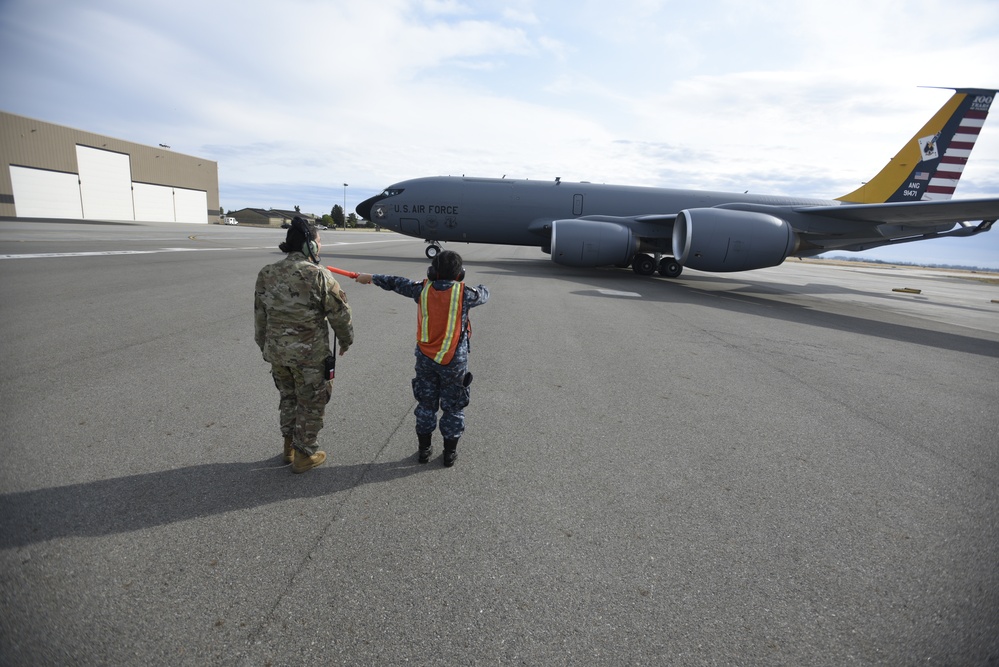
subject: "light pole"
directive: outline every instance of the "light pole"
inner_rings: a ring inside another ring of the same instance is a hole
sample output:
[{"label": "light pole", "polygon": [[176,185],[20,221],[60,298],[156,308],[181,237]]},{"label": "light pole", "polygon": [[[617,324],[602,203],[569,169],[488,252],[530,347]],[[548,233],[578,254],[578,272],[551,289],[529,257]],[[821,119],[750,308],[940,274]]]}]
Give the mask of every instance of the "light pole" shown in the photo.
[{"label": "light pole", "polygon": [[347,219],[346,208],[346,189],[348,186],[347,182],[343,184],[344,189],[343,208],[343,216],[344,232],[346,229],[346,223]]}]

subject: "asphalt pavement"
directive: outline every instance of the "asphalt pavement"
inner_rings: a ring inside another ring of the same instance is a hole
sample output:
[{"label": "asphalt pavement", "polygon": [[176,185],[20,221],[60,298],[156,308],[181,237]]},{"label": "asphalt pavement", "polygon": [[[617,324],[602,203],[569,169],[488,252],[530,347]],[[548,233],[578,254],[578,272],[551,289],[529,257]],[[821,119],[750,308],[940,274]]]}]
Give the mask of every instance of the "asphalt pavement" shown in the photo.
[{"label": "asphalt pavement", "polygon": [[[105,225],[0,222],[0,453],[0,663],[7,665],[986,665],[999,663],[999,437],[999,279],[991,275],[791,261],[772,269],[723,276],[687,271],[677,280],[636,276],[628,270],[559,268],[536,248],[448,244],[466,258],[467,281],[491,288],[490,303],[472,311],[472,399],[456,466],[443,468],[439,434],[431,464],[417,465],[412,392],[415,304],[398,295],[343,279],[355,319],[356,343],[338,363],[334,392],[320,441],[330,460],[302,476],[282,465],[276,390],[253,339],[252,289],[258,268],[280,258],[281,230],[186,225]],[[324,261],[350,270],[422,277],[427,265],[422,242],[389,233],[323,231]]]}]

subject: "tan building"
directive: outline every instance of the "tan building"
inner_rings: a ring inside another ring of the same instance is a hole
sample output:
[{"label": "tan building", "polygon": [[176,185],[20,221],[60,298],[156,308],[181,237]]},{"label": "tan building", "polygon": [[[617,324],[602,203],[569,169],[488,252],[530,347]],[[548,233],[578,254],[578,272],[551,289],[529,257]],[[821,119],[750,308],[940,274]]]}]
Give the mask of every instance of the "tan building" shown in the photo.
[{"label": "tan building", "polygon": [[218,222],[221,213],[219,206],[218,168],[217,162],[174,152],[165,146],[152,147],[48,123],[0,111],[0,217],[124,221],[163,221],[207,224]]}]

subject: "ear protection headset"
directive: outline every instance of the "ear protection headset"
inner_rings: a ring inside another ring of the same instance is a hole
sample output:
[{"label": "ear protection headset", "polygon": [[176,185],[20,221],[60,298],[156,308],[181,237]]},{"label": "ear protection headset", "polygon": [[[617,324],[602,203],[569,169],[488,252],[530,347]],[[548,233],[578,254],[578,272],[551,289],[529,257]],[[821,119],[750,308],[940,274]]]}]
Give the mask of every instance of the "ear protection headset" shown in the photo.
[{"label": "ear protection headset", "polygon": [[303,236],[303,251],[304,249],[312,262],[320,264],[319,249],[319,244],[313,239],[314,231],[303,218],[296,216],[292,221],[292,226],[298,229]]},{"label": "ear protection headset", "polygon": [[[440,266],[439,259],[442,253],[440,253],[431,259],[431,265],[427,271],[427,276],[431,281],[435,281],[439,279],[452,280],[459,282],[463,281],[465,277],[465,272],[459,257],[457,262],[458,266],[458,275],[449,277],[440,275]],[[452,254],[457,258],[457,254],[453,253]]]}]

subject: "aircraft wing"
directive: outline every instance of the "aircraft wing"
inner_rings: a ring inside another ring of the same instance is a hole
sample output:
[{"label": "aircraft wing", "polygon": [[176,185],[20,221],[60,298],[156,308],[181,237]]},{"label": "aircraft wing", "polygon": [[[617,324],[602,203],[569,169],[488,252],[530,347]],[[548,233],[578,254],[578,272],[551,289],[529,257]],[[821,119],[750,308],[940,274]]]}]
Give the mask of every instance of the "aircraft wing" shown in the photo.
[{"label": "aircraft wing", "polygon": [[[647,214],[628,216],[598,215],[588,215],[576,217],[570,219],[612,223],[629,227],[642,224],[659,225],[667,224],[671,226],[677,217],[677,213],[664,213],[662,214]],[[550,231],[551,223],[557,218],[538,218],[529,224],[528,229],[535,233],[547,235]]]},{"label": "aircraft wing", "polygon": [[[807,206],[791,207],[795,213],[854,222],[871,223],[875,225],[888,224],[935,227],[947,224],[952,225],[969,221],[996,221],[999,217],[999,198],[972,199],[864,204],[844,204],[828,206]],[[620,216],[598,215],[582,216],[577,219],[612,223],[629,227],[636,233],[652,236],[669,235],[678,213]],[[718,208],[742,209],[746,206],[741,204],[730,204]]]},{"label": "aircraft wing", "polygon": [[[777,206],[765,206],[740,203],[723,204],[715,208],[759,213],[787,220],[804,242],[794,254],[806,256],[829,250],[861,250],[933,237],[969,236],[988,230],[999,217],[999,198],[859,204]],[[578,219],[629,229],[636,238],[641,252],[673,253],[673,228],[678,217],[695,213],[700,217],[705,211],[696,211],[626,216],[590,215]]]},{"label": "aircraft wing", "polygon": [[996,221],[999,217],[999,198],[984,198],[982,199],[971,199],[863,204],[848,204],[829,206],[798,207],[793,210],[797,213],[857,222],[866,222],[878,224],[901,224],[932,227],[949,223],[952,225],[969,221]]},{"label": "aircraft wing", "polygon": [[[670,239],[672,234],[672,227],[677,217],[677,213],[665,213],[661,214],[645,214],[630,216],[596,215],[581,216],[577,218],[567,218],[565,222],[576,221],[607,223],[629,229],[638,236],[653,239]],[[529,231],[544,237],[550,237],[553,224],[562,221],[554,218],[537,218],[528,227]]]},{"label": "aircraft wing", "polygon": [[576,219],[612,223],[628,227],[640,234],[643,229],[648,233],[656,235],[663,233],[667,235],[671,234],[672,225],[677,217],[677,213],[665,213],[661,214],[646,214],[631,216],[592,215],[582,216]]}]

